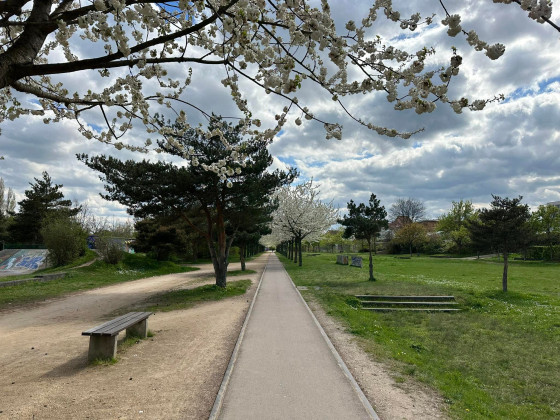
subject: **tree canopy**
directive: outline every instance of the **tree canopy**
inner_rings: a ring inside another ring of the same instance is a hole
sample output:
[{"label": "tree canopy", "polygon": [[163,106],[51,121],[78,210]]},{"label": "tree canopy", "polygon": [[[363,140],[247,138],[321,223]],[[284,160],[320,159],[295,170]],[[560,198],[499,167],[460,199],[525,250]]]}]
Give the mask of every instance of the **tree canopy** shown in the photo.
[{"label": "tree canopy", "polygon": [[323,203],[319,197],[319,187],[311,180],[294,186],[287,186],[280,189],[274,194],[279,205],[272,215],[272,235],[277,239],[277,243],[293,240],[298,252],[294,253],[294,261],[302,265],[302,240],[312,242],[319,239],[337,220],[338,210],[333,207],[332,203]]},{"label": "tree canopy", "polygon": [[452,241],[457,251],[460,253],[464,251],[465,247],[469,245],[471,241],[469,232],[467,226],[468,222],[477,216],[477,213],[474,208],[471,201],[467,200],[464,201],[462,200],[452,202],[452,207],[449,212],[444,214],[438,219],[437,230],[443,232],[445,236]]},{"label": "tree canopy", "polygon": [[24,192],[25,197],[22,201],[18,202],[19,210],[14,219],[14,223],[9,226],[11,239],[18,242],[31,243],[40,243],[42,239],[40,232],[43,223],[49,217],[57,216],[62,217],[70,217],[75,215],[80,211],[79,207],[73,209],[71,200],[64,199],[64,195],[60,189],[64,186],[61,184],[53,184],[52,180],[49,174],[45,171],[40,179],[34,178],[35,182],[30,184],[31,188]]},{"label": "tree canopy", "polygon": [[504,264],[502,280],[502,288],[504,292],[507,291],[508,283],[508,259],[509,253],[514,252],[526,244],[530,238],[531,227],[528,223],[531,215],[528,205],[521,204],[522,196],[511,199],[507,197],[503,198],[492,195],[493,199],[490,204],[490,208],[483,208],[480,212],[478,218],[469,222],[468,226],[474,241],[478,244],[488,244],[493,248],[502,252],[504,259]]},{"label": "tree canopy", "polygon": [[408,247],[410,256],[412,256],[413,247],[418,247],[424,243],[427,238],[427,234],[426,230],[422,224],[414,222],[407,224],[397,231],[394,240],[395,242],[404,246]]},{"label": "tree canopy", "polygon": [[[157,133],[170,141],[179,133],[173,132],[154,115],[153,110],[177,107],[178,120],[186,125],[186,108],[209,113],[190,101],[186,93],[192,79],[192,72],[218,66],[224,70],[223,84],[238,109],[243,133],[269,140],[279,132],[293,110],[296,124],[308,119],[324,124],[327,138],[340,138],[342,127],[337,121],[326,120],[299,100],[297,93],[303,84],[310,83],[327,92],[345,113],[349,113],[347,96],[383,91],[396,110],[413,109],[420,114],[433,111],[437,104],[446,103],[458,113],[465,109],[480,110],[489,102],[500,98],[456,98],[447,96],[450,83],[460,72],[462,57],[453,49],[445,66],[433,68],[426,64],[435,51],[429,46],[407,50],[397,47],[394,41],[410,34],[420,26],[433,24],[434,16],[402,15],[389,0],[375,0],[366,14],[337,27],[327,1],[315,8],[305,0],[275,1],[253,0],[200,0],[170,3],[135,0],[90,0],[83,2],[64,0],[8,0],[0,2],[0,122],[27,114],[43,115],[46,122],[70,118],[77,119],[82,135],[121,147],[144,148],[120,139],[136,122],[145,126],[148,133]],[[461,26],[461,16],[448,11],[441,1],[444,13],[441,21],[450,37],[463,37],[466,44],[493,60],[501,56],[506,48],[501,43],[489,44],[474,31]],[[248,100],[247,85],[284,99],[285,108],[278,111],[275,125],[260,129],[261,122],[254,118]],[[518,3],[536,22],[546,22],[559,29],[551,20],[551,2],[495,0],[502,3]],[[382,135],[410,138],[411,132],[401,132],[378,121],[368,121],[351,114],[356,122]],[[376,21],[385,18],[394,26],[395,36],[386,40],[376,33]],[[67,87],[64,76],[70,73],[83,74],[83,80],[97,80],[94,84]],[[106,122],[105,130],[88,121],[91,112]],[[22,104],[21,95],[31,97],[29,109]]]},{"label": "tree canopy", "polygon": [[376,198],[376,195],[372,193],[369,199],[368,205],[361,203],[357,205],[351,200],[347,204],[348,214],[343,216],[343,218],[338,220],[338,223],[345,227],[344,237],[349,238],[353,237],[357,239],[363,239],[367,241],[369,253],[369,280],[374,281],[373,268],[372,246],[375,242],[375,239],[379,234],[382,229],[388,227],[388,222],[386,218],[387,214],[384,207],[380,205],[380,200]]},{"label": "tree canopy", "polygon": [[[174,216],[182,218],[190,227],[206,239],[214,265],[217,286],[225,287],[229,252],[233,239],[245,224],[247,212],[264,211],[270,208],[272,193],[278,188],[291,182],[296,174],[295,170],[267,172],[272,160],[267,148],[267,143],[246,141],[239,135],[239,129],[214,117],[208,131],[219,128],[229,141],[225,144],[219,135],[209,137],[201,136],[195,129],[186,129],[183,136],[175,138],[173,144],[160,142],[161,151],[171,156],[181,156],[184,148],[190,149],[199,156],[195,163],[180,165],[168,162],[132,161],[121,161],[112,157],[101,156],[91,157],[80,155],[80,159],[89,167],[101,173],[107,193],[102,195],[105,199],[119,202],[128,207],[128,212],[136,217],[161,216]],[[227,167],[207,169],[213,162],[229,159],[228,143],[238,145],[243,152],[243,159],[241,163],[229,161]],[[205,222],[202,226],[197,221],[201,216]]]},{"label": "tree canopy", "polygon": [[555,241],[558,241],[560,234],[560,208],[552,205],[542,205],[531,215],[531,223],[534,230],[537,234],[544,235],[545,239],[550,251],[550,258],[554,259],[554,249],[553,245]]}]

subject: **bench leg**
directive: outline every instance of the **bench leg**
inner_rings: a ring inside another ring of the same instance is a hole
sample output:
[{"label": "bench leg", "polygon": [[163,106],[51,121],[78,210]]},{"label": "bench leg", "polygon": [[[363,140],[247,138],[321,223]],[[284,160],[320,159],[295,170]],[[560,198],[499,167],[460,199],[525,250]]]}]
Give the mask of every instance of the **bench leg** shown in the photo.
[{"label": "bench leg", "polygon": [[146,338],[147,336],[147,319],[144,320],[126,329],[126,335],[127,337],[131,337]]},{"label": "bench leg", "polygon": [[96,359],[110,359],[116,357],[117,341],[117,336],[90,336],[89,350],[88,355],[88,361],[90,362]]}]

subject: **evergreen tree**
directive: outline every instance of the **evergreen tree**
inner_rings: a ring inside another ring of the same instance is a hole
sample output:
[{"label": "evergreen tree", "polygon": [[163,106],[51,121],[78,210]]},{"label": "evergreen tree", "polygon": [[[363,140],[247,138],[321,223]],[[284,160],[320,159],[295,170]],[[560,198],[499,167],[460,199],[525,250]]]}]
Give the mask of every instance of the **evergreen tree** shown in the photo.
[{"label": "evergreen tree", "polygon": [[474,219],[467,224],[474,242],[481,246],[489,246],[503,253],[504,263],[502,281],[502,288],[505,293],[508,287],[508,259],[509,253],[513,252],[523,247],[531,236],[532,229],[529,222],[531,215],[528,205],[521,204],[522,196],[511,199],[492,195],[493,200],[489,209],[485,208],[480,211],[478,219]]},{"label": "evergreen tree", "polygon": [[[228,259],[231,244],[242,227],[243,215],[250,211],[267,208],[270,204],[270,196],[275,189],[291,182],[296,174],[293,169],[286,173],[281,171],[267,172],[273,160],[267,149],[268,142],[244,140],[239,133],[239,128],[227,124],[217,117],[213,117],[207,130],[217,134],[207,138],[194,129],[185,130],[183,136],[175,138],[171,141],[158,143],[162,152],[172,156],[184,157],[184,150],[190,150],[199,157],[185,167],[168,162],[130,161],[123,162],[111,157],[99,156],[90,158],[86,155],[77,156],[89,167],[103,174],[107,194],[101,195],[106,199],[119,202],[127,207],[130,214],[140,218],[152,216],[174,216],[182,218],[187,225],[206,239],[214,267],[217,286],[226,287]],[[238,146],[244,157],[241,164],[230,159],[231,150],[227,144]],[[217,168],[216,162],[227,161],[227,167]],[[194,219],[202,216],[205,221],[203,227]]]},{"label": "evergreen tree", "polygon": [[30,243],[37,244],[42,242],[40,231],[44,221],[49,217],[57,216],[60,217],[69,217],[74,216],[80,211],[79,207],[73,209],[71,200],[65,200],[63,194],[60,190],[63,184],[53,184],[50,175],[45,171],[41,179],[34,178],[35,182],[30,184],[32,188],[25,191],[25,197],[27,197],[18,203],[20,209],[14,218],[14,222],[9,228],[11,239],[17,242]]},{"label": "evergreen tree", "polygon": [[135,252],[144,252],[160,261],[168,260],[171,256],[178,255],[186,256],[189,248],[189,239],[188,228],[183,221],[172,220],[150,217],[136,221],[135,226],[136,236],[133,245]]},{"label": "evergreen tree", "polygon": [[382,229],[388,227],[388,222],[386,219],[387,213],[384,207],[380,205],[380,200],[376,198],[376,194],[371,194],[368,205],[361,203],[357,205],[351,200],[347,204],[348,214],[337,222],[345,227],[344,238],[354,238],[367,241],[369,253],[369,280],[374,282],[373,269],[373,261],[372,250],[375,244],[376,238]]}]

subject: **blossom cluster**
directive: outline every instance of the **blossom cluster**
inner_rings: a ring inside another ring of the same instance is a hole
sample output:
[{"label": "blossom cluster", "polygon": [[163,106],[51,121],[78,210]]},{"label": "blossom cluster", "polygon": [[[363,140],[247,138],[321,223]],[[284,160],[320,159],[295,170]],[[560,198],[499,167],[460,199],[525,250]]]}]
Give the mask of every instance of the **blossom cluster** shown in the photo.
[{"label": "blossom cluster", "polygon": [[330,228],[336,221],[338,217],[338,210],[334,208],[332,203],[324,203],[319,198],[320,192],[317,185],[314,185],[312,180],[293,186],[280,188],[275,194],[274,197],[278,204],[278,208],[272,214],[271,230],[272,240],[278,243],[292,239],[313,241],[316,240]]},{"label": "blossom cluster", "polygon": [[[366,15],[337,29],[327,0],[314,7],[304,0],[183,0],[167,4],[135,0],[86,0],[82,2],[32,0],[20,8],[11,6],[12,2],[0,3],[0,122],[31,114],[44,114],[45,124],[71,118],[77,120],[82,135],[123,148],[144,151],[150,149],[154,135],[170,141],[182,132],[161,123],[154,113],[174,113],[181,127],[189,128],[186,109],[194,109],[208,117],[211,110],[202,110],[188,99],[187,90],[191,83],[192,70],[203,71],[206,66],[222,66],[227,74],[221,82],[237,108],[242,134],[266,141],[272,140],[290,120],[298,126],[312,120],[323,125],[327,139],[342,139],[343,127],[339,122],[326,120],[299,100],[298,94],[303,84],[314,85],[326,92],[354,121],[382,136],[408,138],[415,132],[402,132],[350,113],[347,103],[350,96],[382,92],[397,111],[412,109],[419,114],[432,112],[438,103],[449,104],[458,114],[465,108],[480,110],[488,103],[488,99],[448,98],[448,86],[460,71],[462,57],[453,49],[448,66],[436,69],[425,64],[436,51],[428,47],[408,52],[374,33],[375,23],[381,16],[393,23],[397,31],[415,31],[434,22],[434,15],[423,18],[418,12],[406,17],[394,8],[391,0],[374,0]],[[249,82],[267,94],[276,96],[286,104],[273,120],[262,121],[254,116],[241,81]],[[476,32],[463,30],[459,14],[447,14],[441,23],[452,38],[464,32],[467,44],[494,60],[504,53],[505,47],[498,43],[491,45],[480,39]],[[102,76],[99,89],[70,92],[63,84],[63,75],[73,71]],[[551,18],[551,2],[547,0],[519,0],[520,7],[528,12],[530,18],[542,23]],[[149,137],[142,146],[121,139],[137,123],[143,124]],[[87,115],[98,110],[106,122],[106,129],[98,130],[88,123]],[[38,104],[27,110],[17,98],[16,91],[37,98]],[[207,169],[223,173],[229,162],[221,162]],[[235,148],[231,147],[232,159],[240,161],[242,157]],[[185,149],[184,156],[196,164],[196,157]],[[178,71],[177,64],[187,67],[188,71]],[[502,3],[515,3],[510,0],[493,0]]]}]

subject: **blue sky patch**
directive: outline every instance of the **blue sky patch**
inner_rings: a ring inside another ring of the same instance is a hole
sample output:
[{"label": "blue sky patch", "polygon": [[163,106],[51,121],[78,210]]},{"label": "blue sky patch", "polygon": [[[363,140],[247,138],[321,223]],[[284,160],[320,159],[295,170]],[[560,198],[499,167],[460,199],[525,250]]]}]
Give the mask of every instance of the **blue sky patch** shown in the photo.
[{"label": "blue sky patch", "polygon": [[560,82],[560,75],[555,77],[538,82],[538,89],[536,90],[526,87],[521,87],[512,92],[509,96],[507,96],[504,102],[505,103],[521,98],[528,96],[532,96],[541,94],[547,91],[547,88],[552,84],[556,82]]}]

